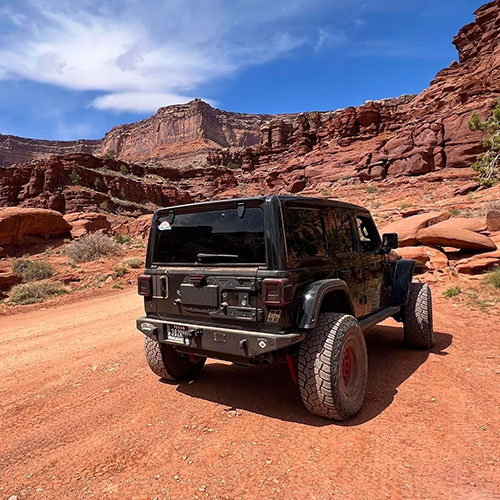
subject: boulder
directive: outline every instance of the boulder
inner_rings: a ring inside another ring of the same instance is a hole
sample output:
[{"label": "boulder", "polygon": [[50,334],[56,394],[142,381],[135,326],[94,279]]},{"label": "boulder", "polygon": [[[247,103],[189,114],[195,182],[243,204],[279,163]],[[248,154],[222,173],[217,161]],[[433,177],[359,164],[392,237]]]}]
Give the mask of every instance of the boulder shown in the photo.
[{"label": "boulder", "polygon": [[488,237],[483,235],[462,227],[462,223],[455,224],[455,219],[444,221],[426,228],[419,230],[417,234],[417,240],[424,245],[450,246],[464,250],[481,251],[496,250],[496,244]]},{"label": "boulder", "polygon": [[450,214],[446,212],[430,212],[409,217],[393,222],[382,228],[381,234],[388,233],[398,233],[399,243],[400,247],[412,246],[417,244],[417,232],[422,229],[450,218]]},{"label": "boulder", "polygon": [[477,255],[457,261],[455,264],[454,269],[457,273],[470,274],[477,274],[497,265],[500,264],[500,249],[495,251]]},{"label": "boulder", "polygon": [[423,246],[408,246],[410,247],[398,248],[396,251],[402,258],[415,260],[417,263],[417,268],[424,268],[432,270],[445,270],[448,265],[448,258],[444,253],[434,248]]},{"label": "boulder", "polygon": [[64,220],[63,215],[59,212],[52,210],[32,208],[9,207],[0,210],[0,244],[6,245],[21,244],[26,244],[35,242],[42,238],[45,239],[56,236],[60,236],[70,232],[71,226],[68,222]]},{"label": "boulder", "polygon": [[71,234],[73,238],[78,238],[86,234],[98,231],[107,232],[111,231],[111,224],[105,214],[94,212],[89,212],[87,213],[73,213],[65,215],[64,218],[72,227]]},{"label": "boulder", "polygon": [[439,223],[440,227],[448,227],[456,231],[465,230],[476,232],[482,232],[487,230],[487,226],[485,218],[473,218],[459,217],[455,217]]},{"label": "boulder", "polygon": [[492,210],[487,213],[486,218],[486,223],[488,231],[500,231],[500,210]]},{"label": "boulder", "polygon": [[3,271],[5,272],[0,272],[0,291],[6,291],[10,290],[11,287],[17,284],[21,281],[20,277],[15,274],[11,271]]},{"label": "boulder", "polygon": [[122,224],[116,228],[116,233],[126,235],[133,237],[138,237],[147,238],[149,234],[149,230],[151,226],[152,218],[152,214],[147,214],[139,217],[128,222]]}]

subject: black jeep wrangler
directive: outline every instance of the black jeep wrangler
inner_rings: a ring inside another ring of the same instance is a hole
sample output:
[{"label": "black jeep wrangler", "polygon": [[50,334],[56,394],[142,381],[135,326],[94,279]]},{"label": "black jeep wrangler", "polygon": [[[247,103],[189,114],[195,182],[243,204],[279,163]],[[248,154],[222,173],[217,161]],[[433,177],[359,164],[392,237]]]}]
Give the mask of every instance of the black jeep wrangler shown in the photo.
[{"label": "black jeep wrangler", "polygon": [[381,239],[369,211],[356,205],[331,200],[286,196],[270,196],[198,203],[160,209],[154,214],[148,245],[145,273],[138,278],[138,291],[144,298],[146,316],[137,320],[137,327],[145,336],[146,358],[153,372],[163,378],[173,380],[191,379],[199,375],[208,357],[244,364],[266,364],[281,360],[287,363],[292,377],[298,384],[303,403],[309,411],[321,416],[338,420],[348,419],[360,409],[364,400],[367,377],[367,354],[363,331],[389,317],[403,322],[404,340],[408,347],[429,349],[433,343],[432,306],[430,289],[426,284],[412,283],[414,261],[399,259],[391,250],[397,247],[397,234],[385,234]]}]

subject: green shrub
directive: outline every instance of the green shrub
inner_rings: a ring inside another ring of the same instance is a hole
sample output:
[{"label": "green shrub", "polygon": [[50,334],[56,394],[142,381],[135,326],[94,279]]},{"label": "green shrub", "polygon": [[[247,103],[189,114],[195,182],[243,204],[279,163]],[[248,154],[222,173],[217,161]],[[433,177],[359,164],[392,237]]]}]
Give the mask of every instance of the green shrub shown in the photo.
[{"label": "green shrub", "polygon": [[48,298],[65,294],[69,292],[67,288],[61,284],[56,282],[40,281],[17,285],[10,290],[9,303],[20,304],[30,304],[42,302]]},{"label": "green shrub", "polygon": [[104,182],[103,182],[101,178],[96,178],[94,182],[94,187],[96,191],[103,192],[106,190],[106,186]]},{"label": "green shrub", "polygon": [[92,261],[104,256],[111,255],[119,253],[120,249],[119,244],[112,238],[101,233],[90,233],[77,240],[72,242],[65,250],[66,254],[71,261],[76,263]]},{"label": "green shrub", "polygon": [[454,286],[456,287],[451,287],[446,290],[443,294],[446,298],[451,298],[457,296],[461,293],[461,290],[459,286]]},{"label": "green shrub", "polygon": [[492,286],[497,289],[500,289],[500,267],[498,267],[486,273],[484,280],[487,284]]},{"label": "green shrub", "polygon": [[121,174],[125,175],[129,175],[130,173],[130,171],[127,165],[126,164],[122,164],[120,167],[120,170]]},{"label": "green shrub", "polygon": [[500,163],[500,99],[496,105],[490,117],[486,120],[482,121],[477,113],[473,113],[469,122],[469,129],[472,131],[483,131],[487,133],[487,137],[483,141],[483,145],[486,150],[486,152],[479,155],[471,168],[478,173],[476,180],[483,185],[488,187],[497,183],[500,179],[499,167]]},{"label": "green shrub", "polygon": [[113,238],[117,243],[122,244],[130,243],[132,239],[130,236],[117,233],[116,233]]},{"label": "green shrub", "polygon": [[461,213],[461,211],[455,208],[452,208],[449,212],[451,216],[452,217],[456,217],[460,215]]},{"label": "green shrub", "polygon": [[376,186],[369,186],[366,188],[366,192],[369,194],[372,194],[378,192],[378,187]]},{"label": "green shrub", "polygon": [[240,168],[239,165],[235,164],[235,163],[230,161],[226,166],[228,169],[236,169]]},{"label": "green shrub", "polygon": [[82,180],[80,175],[74,170],[72,170],[68,176],[70,180],[70,182],[74,185],[80,185]]},{"label": "green shrub", "polygon": [[105,153],[104,157],[107,158],[114,159],[116,157],[116,153],[115,150],[111,149]]},{"label": "green shrub", "polygon": [[117,265],[114,269],[114,271],[117,277],[121,277],[128,273],[129,269],[127,266],[122,263],[122,264]]},{"label": "green shrub", "polygon": [[15,274],[21,278],[23,282],[29,282],[49,278],[53,276],[55,272],[51,264],[47,262],[31,260],[27,258],[21,258],[14,261],[12,265],[12,269]]},{"label": "green shrub", "polygon": [[122,264],[130,268],[134,269],[138,269],[142,267],[143,267],[143,260],[139,258],[135,257],[130,257],[132,258],[123,259]]}]

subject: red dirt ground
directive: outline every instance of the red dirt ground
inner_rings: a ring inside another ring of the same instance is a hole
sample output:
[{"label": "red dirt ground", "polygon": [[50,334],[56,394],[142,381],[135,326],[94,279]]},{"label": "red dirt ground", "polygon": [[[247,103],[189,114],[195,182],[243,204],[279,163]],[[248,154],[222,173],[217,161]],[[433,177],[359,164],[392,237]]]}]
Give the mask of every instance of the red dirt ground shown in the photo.
[{"label": "red dirt ground", "polygon": [[370,377],[366,402],[360,414],[346,424],[337,424],[311,415],[302,407],[296,386],[289,379],[285,365],[257,368],[238,367],[217,361],[209,361],[200,379],[190,383],[164,384],[147,368],[142,349],[142,335],[135,330],[134,319],[142,313],[142,303],[131,289],[88,299],[82,296],[78,302],[1,317],[0,340],[0,498],[35,499],[76,498],[194,499],[198,498],[291,499],[355,499],[402,498],[485,499],[500,498],[499,445],[500,330],[498,310],[479,311],[443,298],[441,291],[435,292],[436,345],[430,353],[403,349],[401,326],[390,321],[367,332]]}]

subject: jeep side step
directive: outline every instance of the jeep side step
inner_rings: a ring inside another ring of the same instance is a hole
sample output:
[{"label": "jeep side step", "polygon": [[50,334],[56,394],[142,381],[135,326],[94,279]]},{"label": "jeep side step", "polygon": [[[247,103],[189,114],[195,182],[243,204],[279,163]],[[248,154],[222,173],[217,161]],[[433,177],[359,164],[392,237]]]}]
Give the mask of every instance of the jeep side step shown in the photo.
[{"label": "jeep side step", "polygon": [[370,328],[374,326],[385,319],[393,316],[401,310],[400,306],[391,306],[380,310],[373,314],[367,316],[359,320],[359,323],[363,331],[365,331]]}]

